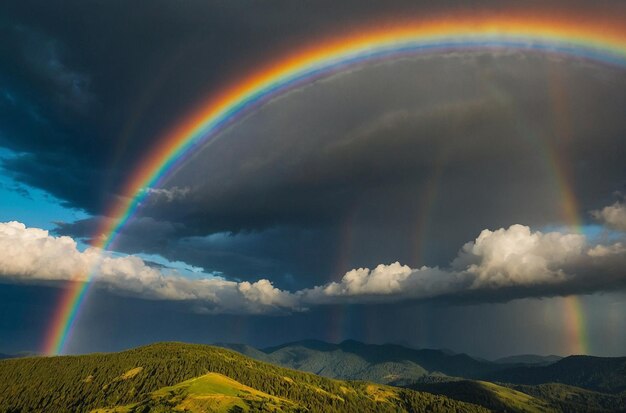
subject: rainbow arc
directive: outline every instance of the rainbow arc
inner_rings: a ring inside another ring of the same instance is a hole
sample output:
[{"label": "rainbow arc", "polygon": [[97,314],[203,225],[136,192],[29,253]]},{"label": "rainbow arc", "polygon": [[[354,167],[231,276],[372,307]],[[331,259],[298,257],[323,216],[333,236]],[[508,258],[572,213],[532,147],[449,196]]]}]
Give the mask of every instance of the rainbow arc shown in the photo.
[{"label": "rainbow arc", "polygon": [[[269,101],[289,91],[303,87],[315,81],[362,65],[401,58],[457,51],[490,50],[498,51],[521,50],[550,54],[571,56],[626,68],[626,31],[623,27],[571,17],[558,18],[553,16],[488,17],[465,15],[459,17],[402,24],[335,38],[272,61],[266,68],[234,82],[232,86],[212,95],[205,104],[161,140],[139,165],[125,185],[117,202],[108,209],[105,220],[94,237],[93,247],[104,250],[110,247],[122,227],[134,216],[149,193],[148,188],[158,187],[184,163],[194,149],[216,138],[224,130]],[[95,275],[92,271],[82,277],[86,282],[71,282],[55,312],[44,346],[46,354],[62,353]],[[570,199],[563,202],[565,209],[571,208],[575,201]],[[564,212],[574,221],[579,221],[571,209]],[[574,192],[568,189],[562,192],[568,196]],[[568,188],[572,183],[562,182]]]}]

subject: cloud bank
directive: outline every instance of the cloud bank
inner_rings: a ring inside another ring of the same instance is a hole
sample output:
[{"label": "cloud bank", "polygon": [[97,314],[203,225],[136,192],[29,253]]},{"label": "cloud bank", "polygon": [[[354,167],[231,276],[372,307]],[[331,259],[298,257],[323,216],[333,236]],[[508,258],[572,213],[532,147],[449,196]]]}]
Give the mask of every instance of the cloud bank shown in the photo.
[{"label": "cloud bank", "polygon": [[92,248],[81,252],[72,238],[66,236],[56,237],[49,235],[48,231],[35,228],[27,228],[24,224],[16,222],[0,223],[0,248],[3,252],[0,256],[0,275],[8,280],[34,282],[65,281],[85,281],[90,273],[94,273],[94,278],[97,286],[118,293],[152,299],[191,301],[195,309],[203,312],[248,313],[275,312],[285,308],[294,309],[298,306],[293,295],[274,288],[268,280],[262,279],[253,283],[228,281],[217,277],[209,277],[201,279],[193,279],[182,277],[175,272],[150,266],[137,256],[116,257]]},{"label": "cloud bank", "polygon": [[[135,255],[117,257],[92,248],[80,251],[72,238],[66,236],[54,237],[44,230],[28,227],[18,222],[0,223],[0,276],[9,280],[26,282],[85,281],[90,272],[94,274],[96,286],[116,293],[150,299],[188,301],[196,311],[211,313],[277,313],[304,310],[318,305],[356,303],[388,303],[411,300],[431,300],[488,302],[527,297],[541,297],[618,290],[626,288],[626,247],[622,240],[606,244],[594,244],[584,234],[532,231],[528,226],[514,225],[496,230],[483,230],[476,239],[463,245],[448,267],[423,267],[414,269],[396,262],[388,265],[382,264],[372,269],[360,268],[348,271],[339,281],[291,292],[278,289],[267,279],[250,282],[236,282],[217,277],[193,278],[185,277],[170,269],[151,266]],[[624,205],[618,203],[594,214],[613,228],[620,228]]]},{"label": "cloud bank", "polygon": [[373,269],[361,268],[350,271],[339,281],[302,291],[302,296],[305,303],[327,304],[348,302],[355,303],[434,299],[480,301],[505,301],[516,298],[553,296],[621,289],[626,286],[626,249],[620,241],[609,245],[591,245],[583,234],[565,234],[557,232],[542,233],[521,225],[513,225],[508,228],[494,231],[484,230],[475,240],[464,245],[449,268],[427,267],[412,269],[397,262],[389,265],[380,265]]}]

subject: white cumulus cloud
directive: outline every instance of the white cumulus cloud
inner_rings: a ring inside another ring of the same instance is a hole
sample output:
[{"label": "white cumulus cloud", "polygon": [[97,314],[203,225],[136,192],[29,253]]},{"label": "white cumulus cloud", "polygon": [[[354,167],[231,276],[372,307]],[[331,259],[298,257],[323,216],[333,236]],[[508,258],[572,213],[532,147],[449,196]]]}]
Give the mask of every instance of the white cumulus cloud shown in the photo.
[{"label": "white cumulus cloud", "polygon": [[590,245],[585,235],[554,232],[542,233],[521,225],[513,225],[506,229],[483,230],[475,240],[464,245],[457,256],[448,268],[428,267],[412,269],[397,262],[389,265],[380,265],[373,269],[361,268],[347,272],[339,282],[333,282],[299,292],[307,305],[352,302],[388,302],[413,299],[458,298],[468,298],[476,300],[500,300],[506,298],[540,296],[590,292],[624,288],[626,284],[626,248],[619,242],[609,245]]},{"label": "white cumulus cloud", "polygon": [[531,232],[530,228],[522,225],[513,225],[507,229],[500,229],[495,231],[483,230],[476,240],[465,244],[453,264],[454,267],[475,275],[471,288],[496,287],[505,287],[519,285],[531,285],[539,283],[555,283],[565,280],[565,275],[561,268],[567,262],[580,257],[586,242],[585,236],[580,234],[564,234],[557,232],[546,233],[538,232]]},{"label": "white cumulus cloud", "polygon": [[603,209],[599,210],[592,211],[592,216],[597,219],[604,223],[609,227],[622,231],[626,231],[626,204],[619,202],[617,202],[612,205],[604,207]]},{"label": "white cumulus cloud", "polygon": [[149,266],[140,258],[136,256],[116,257],[93,248],[82,251],[78,249],[75,241],[68,236],[54,237],[43,229],[29,228],[18,222],[0,223],[0,276],[18,281],[86,281],[89,274],[93,274],[97,287],[109,289],[114,292],[154,299],[177,300],[185,300],[199,302],[204,311],[238,313],[260,313],[296,309],[297,301],[294,295],[277,289],[267,280],[260,280],[254,283],[244,282],[240,283],[213,277],[201,279],[192,279],[173,274],[166,274],[160,269]]},{"label": "white cumulus cloud", "polygon": [[360,268],[349,271],[338,281],[293,292],[278,289],[268,280],[237,282],[218,277],[190,278],[171,270],[152,267],[137,256],[116,256],[93,248],[80,251],[72,238],[65,236],[56,237],[41,229],[29,228],[18,222],[0,223],[0,277],[23,282],[84,281],[93,273],[96,288],[105,288],[115,293],[152,299],[188,301],[196,311],[207,313],[242,313],[253,314],[298,311],[318,305],[352,303],[390,302],[431,299],[488,301],[606,291],[626,288],[626,249],[623,240],[604,245],[591,243],[583,234],[532,231],[528,226],[514,225],[496,230],[483,230],[474,241],[466,243],[448,266],[412,268],[397,262],[387,265],[382,264],[372,269]]}]

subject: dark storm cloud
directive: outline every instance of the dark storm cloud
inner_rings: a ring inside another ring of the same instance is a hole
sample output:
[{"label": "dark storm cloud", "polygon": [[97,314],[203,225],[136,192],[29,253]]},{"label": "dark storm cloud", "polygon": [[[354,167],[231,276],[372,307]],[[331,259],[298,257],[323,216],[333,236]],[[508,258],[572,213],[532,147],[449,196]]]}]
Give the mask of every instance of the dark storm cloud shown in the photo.
[{"label": "dark storm cloud", "polygon": [[0,99],[0,117],[2,124],[0,131],[0,144],[17,154],[2,159],[2,167],[5,173],[26,184],[44,189],[57,196],[67,204],[88,208],[92,207],[99,190],[91,184],[100,180],[102,171],[97,168],[103,164],[93,153],[99,145],[89,141],[90,136],[82,130],[85,114],[97,106],[91,87],[91,77],[75,66],[69,57],[71,53],[62,42],[34,28],[0,20],[0,28],[4,41],[0,52],[2,56],[0,64],[0,85],[4,92]]},{"label": "dark storm cloud", "polygon": [[[347,270],[400,261],[416,273],[423,263],[449,272],[459,247],[485,229],[507,228],[517,222],[533,228],[564,224],[559,183],[552,169],[558,162],[567,166],[582,215],[621,229],[621,212],[611,194],[625,188],[626,127],[623,112],[626,102],[624,70],[591,63],[522,53],[502,54],[459,54],[380,65],[330,79],[278,100],[237,125],[201,152],[144,203],[137,218],[124,227],[113,248],[120,251],[154,253],[223,273],[230,281],[267,279],[283,291],[340,285]],[[431,12],[449,15],[460,2],[324,1],[75,1],[53,2],[18,0],[0,4],[0,146],[13,152],[2,160],[3,172],[26,184],[48,191],[69,206],[86,210],[95,218],[58,224],[57,232],[89,240],[129,174],[159,138],[215,90],[258,68],[261,63],[329,34],[361,26],[369,18],[423,16]],[[576,261],[550,267],[573,277],[559,284],[503,286],[422,299],[390,294],[388,303],[372,303],[367,294],[360,297],[365,304],[337,304],[351,299],[336,294],[321,305],[283,317],[190,313],[190,302],[172,300],[161,277],[136,280],[139,274],[167,273],[171,269],[134,257],[115,260],[110,287],[93,289],[78,319],[68,352],[109,351],[161,340],[240,342],[263,346],[312,337],[335,341],[350,338],[371,342],[403,341],[418,347],[446,347],[487,356],[502,356],[514,353],[562,353],[570,350],[562,298],[514,300],[506,304],[446,305],[506,301],[517,297],[558,295],[623,289],[624,253],[614,244]],[[37,350],[64,290],[38,285],[0,283],[0,351]],[[622,292],[581,297],[595,354],[623,356],[626,302]],[[68,259],[64,245],[53,260],[32,262],[45,248],[36,244],[24,254],[25,262],[38,266],[37,277]],[[207,287],[188,277],[171,285],[192,296]],[[513,6],[499,0],[471,4],[472,10],[484,13]],[[592,5],[610,15],[625,16],[623,0]],[[555,15],[589,3],[567,1],[532,7],[553,7]],[[226,312],[256,310],[239,304],[229,293]],[[276,292],[261,283],[256,292]],[[139,299],[156,291],[159,299]],[[62,267],[76,271],[76,260]]]},{"label": "dark storm cloud", "polygon": [[14,26],[11,41],[16,41],[20,48],[23,65],[32,77],[38,78],[51,92],[50,96],[56,98],[56,103],[62,106],[68,106],[72,109],[78,111],[87,110],[93,100],[93,96],[90,91],[90,80],[88,76],[67,66],[62,46],[54,39],[25,27]]},{"label": "dark storm cloud", "polygon": [[[291,227],[274,228],[263,231],[246,231],[234,233],[217,233],[205,236],[179,235],[182,228],[171,223],[150,218],[141,218],[131,222],[121,230],[114,243],[114,249],[136,253],[157,253],[168,256],[172,260],[195,263],[206,271],[215,271],[220,272],[232,279],[254,281],[261,277],[270,277],[278,287],[286,289],[297,289],[309,286],[312,280],[324,280],[338,277],[351,268],[351,262],[342,262],[341,237],[337,230],[320,230]],[[70,223],[57,223],[56,233],[89,240],[96,231],[101,219],[93,218]]]},{"label": "dark storm cloud", "polygon": [[[284,51],[296,49],[330,33],[362,26],[364,21],[379,21],[388,18],[450,13],[459,5],[457,1],[437,2],[436,6],[424,2],[390,1],[341,1],[294,2],[289,0],[220,2],[159,0],[148,3],[119,1],[97,2],[68,1],[61,5],[38,1],[10,1],[2,3],[0,25],[3,41],[0,47],[0,85],[3,91],[0,101],[2,124],[0,138],[3,146],[19,151],[26,151],[43,162],[37,171],[30,172],[31,162],[27,159],[17,159],[5,168],[7,172],[18,171],[20,180],[48,191],[72,206],[95,214],[102,213],[129,173],[154,142],[216,89]],[[472,6],[474,11],[493,11],[506,6],[497,0]],[[48,165],[51,159],[72,159],[80,164],[70,163],[61,173],[57,165]],[[69,175],[81,181],[73,192],[64,182]],[[607,2],[605,10],[615,9],[619,13],[619,2]]]},{"label": "dark storm cloud", "polygon": [[[0,72],[4,96],[2,140],[4,146],[30,155],[13,159],[3,167],[24,182],[47,190],[74,207],[96,212],[111,202],[110,197],[143,154],[168,125],[214,85],[216,73],[224,73],[223,56],[227,47],[236,47],[242,52],[247,51],[234,40],[230,46],[215,37],[226,29],[221,14],[235,12],[229,8],[216,8],[213,13],[194,13],[166,2],[147,8],[137,5],[130,7],[124,2],[102,4],[77,2],[60,7],[41,2],[3,3],[3,45]],[[199,83],[206,87],[200,92],[190,93]],[[212,53],[198,53],[205,48]],[[70,177],[79,182],[68,183]]]},{"label": "dark storm cloud", "polygon": [[[275,1],[272,7],[257,1],[223,2],[158,0],[148,3],[71,1],[62,6],[40,1],[8,1],[0,5],[0,29],[3,41],[0,47],[0,117],[2,124],[0,139],[2,146],[32,155],[39,168],[32,171],[33,161],[29,158],[18,158],[3,166],[7,173],[15,172],[21,181],[48,191],[72,206],[95,214],[104,210],[137,163],[162,135],[211,93],[241,73],[249,73],[259,62],[268,60],[268,53],[291,49],[334,28],[344,27],[386,9],[392,14],[403,5],[382,7],[378,2],[358,2],[358,8],[351,2],[296,3],[291,1]],[[79,181],[76,190],[65,183],[70,176]],[[70,161],[62,172],[57,164],[59,159]],[[333,18],[329,20],[328,9],[332,6]]]},{"label": "dark storm cloud", "polygon": [[[497,54],[452,54],[380,65],[333,78],[279,99],[237,125],[199,153],[142,206],[140,220],[123,228],[117,247],[125,251],[158,253],[244,279],[256,279],[255,274],[298,274],[301,288],[339,275],[351,268],[399,260],[410,265],[447,263],[466,240],[474,238],[483,228],[499,228],[516,222],[537,227],[564,224],[561,175],[571,175],[571,184],[580,202],[580,214],[606,205],[611,193],[624,184],[625,123],[620,109],[626,104],[626,86],[621,70],[570,59],[555,59],[527,53]],[[90,236],[83,222],[60,225],[59,232],[70,235]],[[317,251],[303,260],[301,251]]]},{"label": "dark storm cloud", "polygon": [[[142,207],[139,218],[124,228],[115,246],[122,251],[156,253],[242,279],[257,279],[260,273],[277,279],[295,277],[298,288],[339,277],[350,268],[400,260],[410,265],[446,263],[461,244],[485,229],[520,223],[538,226],[563,223],[560,201],[545,142],[570,166],[583,212],[609,204],[606,197],[624,185],[624,83],[621,69],[517,53],[506,55],[461,54],[381,65],[331,79],[275,101],[231,130],[185,165],[161,190],[185,190],[184,194],[153,193]],[[9,41],[2,47],[1,80],[4,86],[2,144],[20,153],[3,161],[4,170],[26,184],[45,189],[73,207],[83,208],[98,217],[104,213],[126,178],[158,138],[214,90],[283,50],[293,50],[317,37],[377,17],[449,11],[456,1],[435,6],[403,2],[273,2],[271,7],[262,2],[152,2],[149,7],[123,2],[69,3],[64,7],[28,2],[6,4],[2,29]],[[83,222],[59,224],[58,233],[90,238],[96,217]],[[557,133],[559,109],[572,124],[566,138]],[[486,11],[498,2],[485,2],[477,10]],[[566,103],[566,108],[555,109],[555,99]],[[619,2],[606,5],[620,12]]]},{"label": "dark storm cloud", "polygon": [[[570,61],[560,62],[537,56],[478,56],[472,59],[465,56],[422,60],[385,65],[337,78],[277,101],[226,134],[189,162],[169,184],[191,187],[185,204],[199,203],[198,211],[155,199],[145,207],[147,214],[159,214],[149,209],[163,210],[168,217],[182,215],[196,226],[201,225],[212,231],[265,228],[274,224],[276,220],[314,225],[342,218],[349,207],[402,201],[401,191],[415,200],[439,167],[441,180],[451,188],[444,195],[468,200],[468,192],[476,191],[476,212],[492,216],[490,194],[499,193],[506,219],[517,219],[515,208],[525,196],[554,206],[549,193],[560,190],[554,182],[556,156],[572,171],[586,209],[597,200],[598,191],[610,196],[616,183],[624,180],[621,164],[625,150],[621,137],[625,128],[620,109],[624,103],[624,83],[621,70],[582,66]],[[532,221],[547,208],[530,202],[524,205],[526,220]],[[562,90],[550,91],[550,76],[559,76]],[[595,79],[597,70],[603,71],[607,79]],[[567,130],[559,130],[559,121],[569,123]],[[596,191],[589,201],[586,195],[591,189]],[[544,218],[552,220],[556,211]],[[566,96],[552,96],[565,91]]]}]

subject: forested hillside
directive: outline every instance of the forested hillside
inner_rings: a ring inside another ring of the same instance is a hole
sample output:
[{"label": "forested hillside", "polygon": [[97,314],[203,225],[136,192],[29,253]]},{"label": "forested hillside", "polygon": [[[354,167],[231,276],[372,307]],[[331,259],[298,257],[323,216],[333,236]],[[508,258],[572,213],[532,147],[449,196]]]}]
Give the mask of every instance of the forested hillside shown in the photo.
[{"label": "forested hillside", "polygon": [[560,383],[583,388],[590,390],[611,393],[617,393],[626,391],[626,357],[612,358],[585,356],[569,356],[547,366],[525,366],[506,369],[486,376],[490,380],[521,384],[528,384],[532,385],[548,383]]},{"label": "forested hillside", "polygon": [[[176,343],[161,343],[117,353],[76,356],[23,358],[0,361],[0,411],[7,412],[84,412],[96,409],[108,411],[171,411],[178,408],[190,411],[203,411],[208,407],[195,403],[201,399],[206,402],[217,394],[231,397],[230,402],[207,411],[381,412],[449,412],[480,412],[488,410],[475,405],[452,400],[446,397],[363,382],[344,382],[279,367],[254,360],[230,350],[211,346]],[[200,387],[188,381],[202,377]]]}]

